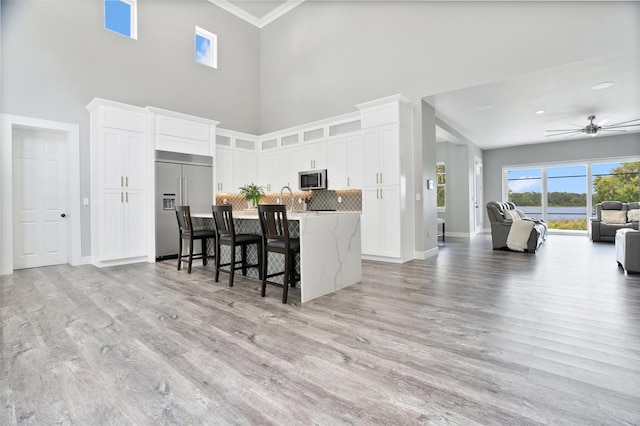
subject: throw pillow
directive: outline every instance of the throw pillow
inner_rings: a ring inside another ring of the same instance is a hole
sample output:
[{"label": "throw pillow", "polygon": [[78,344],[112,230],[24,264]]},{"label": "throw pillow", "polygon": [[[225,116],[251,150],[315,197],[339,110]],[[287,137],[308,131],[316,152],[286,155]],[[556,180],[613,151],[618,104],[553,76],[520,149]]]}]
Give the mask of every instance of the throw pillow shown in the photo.
[{"label": "throw pillow", "polygon": [[640,209],[632,209],[627,212],[627,218],[629,222],[634,221],[640,221]]},{"label": "throw pillow", "polygon": [[625,224],[627,221],[626,212],[622,210],[602,210],[602,222],[609,224]]},{"label": "throw pillow", "polygon": [[518,213],[514,210],[504,210],[504,213],[505,219],[509,219],[514,221],[518,220],[522,220],[521,219]]}]

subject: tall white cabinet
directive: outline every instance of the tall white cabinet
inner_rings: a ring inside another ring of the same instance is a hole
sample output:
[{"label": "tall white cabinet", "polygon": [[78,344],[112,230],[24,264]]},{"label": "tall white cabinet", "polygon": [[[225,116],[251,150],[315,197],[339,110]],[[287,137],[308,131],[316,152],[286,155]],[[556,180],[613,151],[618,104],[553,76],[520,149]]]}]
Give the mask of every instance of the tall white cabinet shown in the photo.
[{"label": "tall white cabinet", "polygon": [[91,220],[92,262],[99,266],[140,261],[146,260],[149,252],[149,218],[154,215],[149,206],[149,189],[147,184],[153,161],[153,144],[147,136],[146,109],[95,98],[86,108],[90,111],[91,133],[90,149],[91,167]]},{"label": "tall white cabinet", "polygon": [[413,215],[413,207],[412,200],[407,198],[407,194],[413,194],[412,174],[413,134],[413,112],[414,104],[401,96],[394,96],[358,105],[362,115],[362,148],[364,163],[364,173],[362,189],[362,252],[364,257],[395,262],[404,262],[414,258]]}]

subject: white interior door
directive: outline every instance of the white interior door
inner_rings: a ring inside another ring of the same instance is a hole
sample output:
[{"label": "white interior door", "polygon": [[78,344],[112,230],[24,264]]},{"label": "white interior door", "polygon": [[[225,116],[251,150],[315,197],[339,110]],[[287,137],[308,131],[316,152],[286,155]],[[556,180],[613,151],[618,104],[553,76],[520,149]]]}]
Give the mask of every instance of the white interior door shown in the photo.
[{"label": "white interior door", "polygon": [[474,159],[474,200],[473,198],[475,212],[474,217],[475,233],[478,234],[483,232],[483,208],[482,204],[483,196],[482,162],[480,158],[476,157]]},{"label": "white interior door", "polygon": [[68,238],[66,217],[68,209],[67,143],[66,135],[32,129],[14,129],[13,136],[13,248],[14,269],[18,269],[68,263],[67,251]]}]

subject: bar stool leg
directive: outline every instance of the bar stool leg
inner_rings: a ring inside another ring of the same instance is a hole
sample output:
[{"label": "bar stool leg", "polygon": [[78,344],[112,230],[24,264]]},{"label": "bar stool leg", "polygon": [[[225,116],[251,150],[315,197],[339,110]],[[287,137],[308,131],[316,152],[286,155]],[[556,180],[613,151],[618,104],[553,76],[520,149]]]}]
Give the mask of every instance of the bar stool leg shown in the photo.
[{"label": "bar stool leg", "polygon": [[233,283],[235,272],[235,257],[236,247],[232,245],[230,247],[230,258],[229,283],[229,287],[233,287]]}]

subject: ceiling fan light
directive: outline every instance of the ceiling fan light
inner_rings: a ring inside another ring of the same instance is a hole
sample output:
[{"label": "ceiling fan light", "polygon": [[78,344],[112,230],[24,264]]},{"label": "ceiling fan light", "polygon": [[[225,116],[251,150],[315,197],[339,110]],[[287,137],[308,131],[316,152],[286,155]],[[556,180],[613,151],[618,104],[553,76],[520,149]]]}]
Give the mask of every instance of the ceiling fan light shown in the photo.
[{"label": "ceiling fan light", "polygon": [[592,90],[600,90],[608,88],[614,85],[616,83],[613,81],[604,81],[606,82],[602,82],[595,84],[596,85],[592,86]]}]

